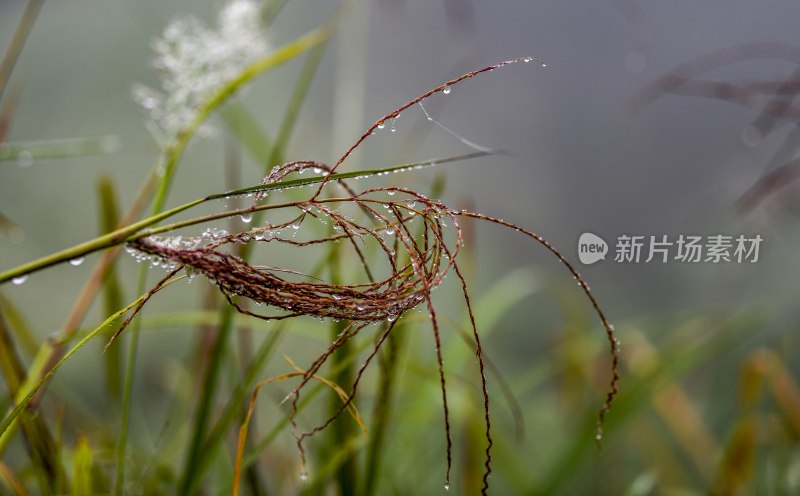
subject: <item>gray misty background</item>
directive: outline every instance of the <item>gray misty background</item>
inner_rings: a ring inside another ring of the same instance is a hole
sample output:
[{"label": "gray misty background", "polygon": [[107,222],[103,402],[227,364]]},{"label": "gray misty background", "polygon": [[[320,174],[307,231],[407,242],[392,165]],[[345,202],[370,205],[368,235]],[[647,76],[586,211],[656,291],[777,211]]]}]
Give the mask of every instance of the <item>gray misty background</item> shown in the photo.
[{"label": "gray misty background", "polygon": [[[512,221],[541,233],[575,261],[577,236],[589,230],[612,242],[621,234],[761,234],[765,239],[760,261],[756,265],[666,264],[621,265],[608,260],[581,270],[614,320],[671,312],[691,313],[761,303],[784,319],[796,278],[797,219],[790,208],[763,207],[745,216],[735,211],[734,202],[760,175],[789,127],[785,124],[757,146],[743,142],[742,133],[756,112],[721,100],[667,95],[637,113],[629,101],[642,86],[692,57],[745,42],[772,41],[799,45],[800,3],[792,0],[761,1],[727,0],[652,2],[625,0],[531,2],[503,0],[489,2],[382,0],[361,3],[349,13],[318,74],[289,152],[289,158],[333,161],[369,123],[412,97],[458,74],[514,57],[533,54],[547,62],[548,68],[521,64],[472,80],[426,103],[435,118],[464,137],[485,146],[513,150],[515,157],[496,157],[457,164],[447,170],[447,201]],[[130,98],[131,83],[157,84],[149,64],[149,43],[172,17],[190,13],[210,23],[221,2],[72,0],[46,3],[14,73],[21,97],[8,141],[113,134],[123,139],[120,155],[38,163],[24,169],[8,162],[0,164],[0,210],[26,229],[25,240],[16,245],[3,238],[0,259],[3,269],[95,236],[96,230],[95,179],[100,172],[116,178],[123,204],[128,204],[157,152],[144,124],[146,116]],[[352,166],[378,165],[469,152],[467,147],[423,119],[416,108],[399,118],[397,134],[376,136],[354,159]],[[480,226],[476,243],[477,287],[515,266],[532,264],[556,284],[572,284],[550,256],[523,237],[488,226]],[[170,200],[171,205],[224,189],[220,138],[193,144],[187,153]],[[39,282],[14,289],[19,295],[51,299],[53,311],[33,316],[41,328],[57,328],[78,286],[67,277],[86,268],[58,267],[32,277]],[[296,61],[253,84],[242,100],[273,134],[298,67]],[[269,34],[276,45],[321,24],[335,7],[334,2],[289,1]],[[708,74],[719,80],[780,79],[796,69],[782,60],[739,63]],[[0,44],[5,47],[25,2],[0,1]],[[388,179],[425,188],[435,171]],[[258,166],[245,166],[245,184],[259,181]]]}]

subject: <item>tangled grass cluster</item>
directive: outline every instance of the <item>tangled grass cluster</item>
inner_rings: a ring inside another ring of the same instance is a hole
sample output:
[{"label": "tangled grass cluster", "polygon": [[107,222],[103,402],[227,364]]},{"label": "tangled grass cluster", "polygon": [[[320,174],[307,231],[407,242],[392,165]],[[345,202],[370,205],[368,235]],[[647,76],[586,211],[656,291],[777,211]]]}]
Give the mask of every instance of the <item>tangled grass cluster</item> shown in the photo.
[{"label": "tangled grass cluster", "polygon": [[[140,302],[114,336],[119,335],[150,298],[184,269],[193,276],[200,274],[217,287],[231,305],[241,313],[264,320],[275,320],[306,316],[347,321],[344,329],[322,354],[298,375],[302,378],[286,398],[291,399],[293,431],[305,470],[304,440],[328,426],[351,405],[364,372],[394,329],[398,318],[416,307],[427,309],[433,335],[441,391],[447,454],[445,485],[449,488],[452,459],[452,439],[439,322],[431,293],[452,271],[460,282],[469,317],[482,387],[486,445],[482,493],[488,492],[492,455],[490,404],[483,353],[466,280],[459,266],[458,257],[463,242],[462,219],[469,218],[490,222],[516,231],[531,238],[551,252],[577,281],[603,325],[610,346],[611,376],[608,392],[597,422],[597,441],[601,441],[603,420],[617,392],[619,343],[610,324],[584,280],[566,258],[540,235],[509,222],[470,211],[455,210],[414,190],[400,187],[376,187],[358,191],[336,177],[335,170],[372,134],[397,118],[401,112],[438,92],[449,93],[451,87],[466,79],[510,64],[535,60],[531,56],[507,61],[462,75],[423,94],[376,121],[345,153],[333,166],[310,161],[291,162],[274,168],[261,185],[247,190],[254,200],[249,207],[220,214],[214,218],[237,215],[249,218],[255,212],[267,209],[293,209],[295,213],[284,223],[234,233],[207,231],[205,236],[193,239],[135,236],[126,245],[136,257],[170,269],[169,273]],[[298,433],[294,417],[301,391],[337,349],[374,322],[384,322],[372,351],[360,367],[340,408],[322,424],[306,432]],[[254,265],[225,249],[233,244],[263,245],[277,243],[298,247],[342,243],[350,248],[360,263],[365,281],[336,284],[305,275],[293,269]],[[267,204],[265,191],[309,170],[316,178],[317,188],[307,199],[279,204]],[[326,236],[310,239],[297,239],[295,234],[309,218],[316,218],[331,226]],[[387,270],[376,271],[367,254],[375,246]],[[344,194],[339,196],[324,196],[325,186],[339,185]],[[239,475],[246,425],[240,435],[236,469]],[[251,310],[246,300],[270,309],[267,314]]]}]

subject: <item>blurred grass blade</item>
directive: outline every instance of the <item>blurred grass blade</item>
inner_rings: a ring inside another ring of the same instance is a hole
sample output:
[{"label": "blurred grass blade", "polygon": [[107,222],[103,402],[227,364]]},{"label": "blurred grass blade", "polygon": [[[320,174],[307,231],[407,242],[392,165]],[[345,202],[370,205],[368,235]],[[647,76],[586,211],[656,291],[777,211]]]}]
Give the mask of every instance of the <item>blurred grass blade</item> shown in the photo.
[{"label": "blurred grass blade", "polygon": [[[348,455],[343,453],[342,447],[348,445],[357,435],[351,423],[345,418],[339,417],[333,421],[328,432],[330,452],[323,454],[326,458],[331,459],[336,458],[338,454],[343,454],[333,476],[336,482],[338,494],[354,494],[356,490],[356,482],[358,478],[358,468],[354,452]],[[336,374],[331,376],[333,381],[339,384],[354,384],[356,370],[351,361],[347,361],[354,347],[352,342],[347,340],[332,354],[330,367],[339,370]],[[336,285],[342,284],[341,270],[342,260],[341,250],[337,244],[332,244],[325,256],[327,268],[330,273],[330,283]],[[340,321],[331,321],[329,325],[329,340],[335,341],[340,334],[347,331],[348,323]],[[340,408],[335,398],[331,398],[328,408],[329,417],[335,415]],[[353,406],[352,401],[348,408]],[[294,368],[299,370],[292,362]]]},{"label": "blurred grass blade", "polygon": [[[620,393],[613,415],[609,416],[605,429],[607,440],[638,413],[651,404],[653,396],[654,385],[659,384],[665,379],[677,380],[695,368],[714,361],[718,357],[741,343],[743,337],[753,332],[762,323],[755,317],[745,311],[722,322],[710,322],[700,319],[690,322],[682,328],[671,330],[670,334],[674,336],[694,335],[693,346],[688,347],[682,342],[670,347],[659,343],[662,354],[662,361],[658,366],[639,377],[630,377],[627,381],[627,387]],[[537,494],[552,494],[569,487],[575,473],[579,473],[590,454],[594,452],[595,419],[593,415],[588,415],[571,443],[556,459],[551,470],[542,477],[537,488]],[[626,347],[630,348],[636,345],[626,339]],[[623,356],[629,357],[634,353],[629,349]],[[628,333],[621,333],[627,337]]]},{"label": "blurred grass blade", "polygon": [[225,305],[219,313],[217,334],[209,350],[206,364],[201,381],[200,396],[192,424],[191,435],[185,459],[183,474],[179,485],[181,494],[192,494],[196,491],[202,477],[200,460],[205,456],[204,451],[208,425],[210,419],[220,372],[231,332],[234,312],[232,305]]},{"label": "blurred grass blade", "polygon": [[721,496],[739,494],[753,494],[748,489],[754,466],[757,438],[757,419],[748,415],[740,421],[726,449],[714,481],[709,491],[711,496]]},{"label": "blurred grass blade", "polygon": [[8,84],[14,67],[33,26],[43,4],[45,0],[29,0],[22,17],[19,22],[11,39],[10,43],[3,56],[2,62],[0,62],[0,100],[2,100],[3,94]]},{"label": "blurred grass blade", "polygon": [[794,429],[796,434],[800,436],[800,388],[795,380],[786,364],[776,352],[772,351],[765,351],[768,370],[769,384],[772,394],[789,423]]},{"label": "blurred grass blade", "polygon": [[3,231],[12,243],[19,243],[24,239],[25,233],[23,229],[15,223],[9,218],[0,212],[0,230]]},{"label": "blurred grass blade", "polygon": [[14,303],[0,292],[0,311],[5,317],[15,343],[17,343],[27,356],[34,357],[41,346],[41,342],[36,336],[32,329]]},{"label": "blurred grass blade", "polygon": [[[25,441],[24,445],[30,456],[43,492],[52,492],[57,490],[57,483],[61,474],[61,468],[59,462],[59,453],[43,416],[37,415],[25,415],[21,420],[22,433]],[[25,370],[23,362],[17,355],[12,335],[3,315],[0,311],[0,373],[4,378],[11,398],[17,397],[25,381]]]},{"label": "blurred grass blade", "polygon": [[117,153],[121,148],[120,139],[116,136],[101,136],[99,137],[85,137],[49,140],[18,142],[7,142],[0,145],[0,161],[13,161],[22,165],[27,165],[32,161],[98,155],[107,155]]},{"label": "blurred grass blade", "polygon": [[281,124],[275,145],[272,149],[272,153],[263,165],[267,167],[285,162],[285,151],[295,129],[298,116],[309,91],[311,84],[314,79],[327,47],[329,40],[325,40],[310,50],[296,82]]},{"label": "blurred grass blade", "polygon": [[[672,433],[674,438],[700,473],[707,476],[713,469],[713,461],[718,449],[717,443],[711,431],[704,421],[702,415],[686,390],[679,382],[667,377],[651,390],[653,408]],[[644,377],[650,371],[662,366],[663,359],[656,347],[651,344],[642,332],[631,333],[628,341],[634,342],[635,352],[629,355],[629,367],[635,376]]]},{"label": "blurred grass blade", "polygon": [[271,0],[263,3],[261,9],[261,19],[264,24],[268,26],[272,23],[277,16],[281,10],[288,2],[288,0]]},{"label": "blurred grass blade", "polygon": [[[111,179],[107,177],[101,177],[97,185],[100,208],[100,234],[106,234],[115,230],[120,223],[118,206],[116,200],[117,195]],[[116,267],[116,258],[109,263],[103,286],[103,299],[104,315],[110,315],[123,307],[124,298],[117,274]],[[105,351],[104,358],[105,372],[104,376],[107,390],[112,397],[117,397],[121,391],[122,369],[121,356],[122,346],[114,346]],[[110,338],[113,334],[112,327],[106,335]]]},{"label": "blurred grass blade", "polygon": [[740,369],[739,384],[739,419],[722,458],[709,491],[709,495],[716,496],[753,493],[753,488],[750,483],[755,467],[758,433],[759,414],[758,410],[759,400],[769,368],[771,360],[769,354],[762,351],[756,351],[746,359]]},{"label": "blurred grass blade", "polygon": [[271,144],[266,132],[249,110],[237,102],[233,102],[224,108],[221,114],[226,124],[227,130],[231,133],[254,160],[258,164],[268,164],[267,160],[270,154]]},{"label": "blurred grass blade", "polygon": [[0,461],[0,487],[3,487],[7,490],[1,491],[4,495],[6,492],[12,496],[28,496],[29,494],[25,487],[10,468],[4,463]]},{"label": "blurred grass blade", "polygon": [[73,456],[74,471],[72,481],[72,494],[77,495],[85,495],[94,494],[92,478],[92,474],[94,463],[94,453],[85,435],[81,434],[78,439]]},{"label": "blurred grass blade", "polygon": [[[135,307],[149,295],[143,294],[124,308],[111,315],[101,324],[87,334],[68,350],[59,361],[54,364],[40,380],[33,384],[27,384],[23,386],[18,397],[16,406],[0,423],[0,453],[7,444],[9,433],[13,431],[12,427],[18,420],[19,416],[39,390],[48,382],[58,369],[78,351],[96,336],[106,331],[108,326],[112,324]],[[166,287],[183,278],[179,277],[165,283],[162,288]],[[46,364],[42,363],[37,367],[35,363],[30,369],[32,372]],[[41,357],[46,358],[50,354],[45,350]],[[35,377],[39,374],[29,372],[28,377]]]}]

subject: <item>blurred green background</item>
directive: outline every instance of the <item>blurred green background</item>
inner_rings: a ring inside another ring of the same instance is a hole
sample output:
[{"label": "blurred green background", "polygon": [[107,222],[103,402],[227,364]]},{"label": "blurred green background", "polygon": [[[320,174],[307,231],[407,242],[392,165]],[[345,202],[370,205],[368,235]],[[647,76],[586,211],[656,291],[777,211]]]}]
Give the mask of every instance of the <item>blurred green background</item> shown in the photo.
[{"label": "blurred green background", "polygon": [[[612,260],[579,267],[622,339],[621,394],[608,417],[602,451],[594,446],[594,419],[604,397],[610,369],[602,329],[569,274],[544,249],[511,231],[471,222],[465,261],[484,349],[493,364],[489,376],[495,441],[492,494],[795,494],[800,491],[800,403],[797,319],[797,190],[788,180],[750,211],[737,210],[737,200],[760,178],[795,158],[797,115],[771,116],[773,129],[753,141],[750,127],[769,101],[771,94],[666,93],[644,108],[633,105],[642,88],[693,57],[758,41],[800,46],[796,27],[800,4],[787,0],[759,3],[735,1],[649,3],[627,0],[541,2],[444,0],[431,2],[380,0],[359,2],[345,14],[313,80],[284,158],[332,163],[373,121],[411,98],[462,73],[525,54],[543,58],[548,68],[522,64],[476,78],[425,102],[434,118],[470,141],[514,153],[368,180],[364,184],[404,185],[428,193],[441,181],[444,202],[505,219],[540,233],[577,264],[577,237],[590,230],[612,243],[620,235],[761,234],[765,241],[757,264],[616,263]],[[99,235],[98,180],[107,177],[124,212],[160,151],[130,93],[134,82],[157,87],[149,46],[172,18],[190,14],[212,24],[221,2],[73,1],[45,2],[3,98],[18,97],[6,143],[113,135],[120,145],[114,154],[28,161],[0,160],[0,212],[23,230],[0,238],[0,267],[2,271]],[[243,490],[273,494],[443,494],[445,458],[438,379],[429,325],[414,313],[405,318],[378,470],[370,469],[370,438],[354,430],[321,434],[308,442],[310,481],[299,480],[299,456],[285,425],[287,384],[262,393],[248,450],[275,429]],[[133,399],[126,494],[178,492],[203,360],[204,340],[213,339],[215,320],[208,303],[208,284],[179,285],[155,297],[144,312]],[[90,485],[98,494],[111,491],[121,399],[108,391],[101,343],[84,349],[58,373],[41,401],[41,416],[58,435],[67,481],[80,472],[82,442],[94,453]],[[466,317],[457,282],[449,281],[435,295],[446,322],[443,333],[455,447],[453,493],[479,493],[483,450],[481,386],[471,351],[459,334]],[[31,276],[23,286],[3,285],[3,315],[11,328],[29,328],[37,341],[58,334],[98,254],[77,267],[62,264]],[[398,132],[374,135],[346,165],[351,170],[464,153],[471,150],[412,108],[397,120]],[[218,135],[192,141],[182,161],[167,206],[229,189],[225,146],[238,146],[217,115]],[[305,56],[258,77],[236,101],[274,138]],[[710,66],[700,79],[734,83],[795,81],[800,60],[791,50],[749,59],[745,49],[724,66]],[[281,335],[257,380],[288,372],[283,354],[305,368],[329,341],[328,324],[297,318]],[[276,333],[274,326],[241,321],[252,330],[232,335],[213,408],[217,416],[242,379],[249,352]],[[332,2],[288,1],[265,32],[276,47],[324,23],[338,6]],[[229,493],[238,420],[229,425],[198,486],[206,494]],[[19,434],[1,459],[33,495],[43,491]],[[371,413],[383,387],[375,363],[362,384],[357,404],[372,432]],[[0,0],[0,47],[7,46],[27,2]],[[124,254],[116,266],[125,304],[135,298],[138,265]],[[266,166],[242,151],[238,185],[258,184]],[[323,393],[300,413],[305,428],[322,419],[332,400]],[[99,298],[82,324],[93,328],[110,313]],[[274,257],[303,271],[313,264],[288,252]],[[25,364],[32,363],[32,347],[18,340],[14,346]],[[791,106],[796,91],[785,90],[781,100]]]}]

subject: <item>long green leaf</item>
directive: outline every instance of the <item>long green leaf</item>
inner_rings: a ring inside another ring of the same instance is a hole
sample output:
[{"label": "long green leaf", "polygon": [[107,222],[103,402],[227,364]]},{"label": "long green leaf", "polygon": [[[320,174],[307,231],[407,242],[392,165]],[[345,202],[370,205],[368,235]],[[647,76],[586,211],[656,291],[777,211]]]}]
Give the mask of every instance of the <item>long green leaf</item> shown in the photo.
[{"label": "long green leaf", "polygon": [[97,155],[106,155],[116,153],[120,147],[120,139],[116,136],[102,136],[98,137],[85,137],[50,140],[4,143],[0,147],[0,161],[15,161],[40,160]]},{"label": "long green leaf", "polygon": [[[100,205],[100,227],[101,233],[107,233],[113,231],[119,224],[119,210],[115,199],[117,195],[112,180],[107,177],[102,177],[98,184],[98,194]],[[115,261],[111,263],[103,285],[103,298],[104,314],[108,315],[113,313],[123,306],[124,297],[117,273]],[[105,373],[106,387],[110,395],[117,397],[121,390],[121,346],[114,346],[105,352]]]},{"label": "long green leaf", "polygon": [[[120,244],[130,240],[145,236],[221,218],[237,215],[244,213],[285,207],[294,204],[270,204],[247,209],[236,210],[177,223],[161,228],[144,231],[148,227],[206,202],[238,195],[246,195],[251,193],[277,191],[317,184],[326,179],[322,176],[284,181],[267,185],[260,185],[212,195],[202,198],[154,215],[148,218],[94,239],[6,271],[0,274],[0,283],[35,272],[54,265]],[[475,152],[465,155],[436,159],[384,168],[333,174],[327,177],[327,181],[335,181],[365,178],[391,173],[407,171],[452,162],[485,156],[489,154],[488,152]]]}]

